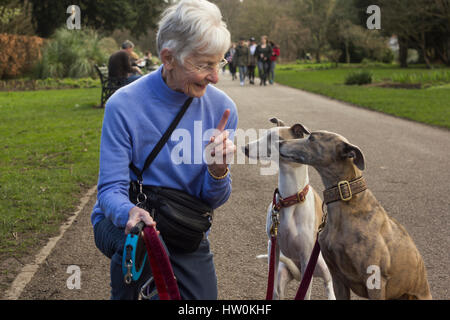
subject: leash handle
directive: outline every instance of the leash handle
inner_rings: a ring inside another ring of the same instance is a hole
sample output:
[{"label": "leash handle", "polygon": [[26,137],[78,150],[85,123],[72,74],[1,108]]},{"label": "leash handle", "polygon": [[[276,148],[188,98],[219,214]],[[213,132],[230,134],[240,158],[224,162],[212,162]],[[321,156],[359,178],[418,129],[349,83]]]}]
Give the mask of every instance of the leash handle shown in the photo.
[{"label": "leash handle", "polygon": [[145,226],[143,230],[144,234],[144,239],[145,241],[153,275],[160,300],[181,300],[181,298],[178,287],[170,261],[164,248],[154,228],[152,227]]},{"label": "leash handle", "polygon": [[135,226],[131,228],[130,233],[135,235],[139,235],[144,227],[145,227],[145,223],[143,221],[139,221],[141,222],[138,222]]}]

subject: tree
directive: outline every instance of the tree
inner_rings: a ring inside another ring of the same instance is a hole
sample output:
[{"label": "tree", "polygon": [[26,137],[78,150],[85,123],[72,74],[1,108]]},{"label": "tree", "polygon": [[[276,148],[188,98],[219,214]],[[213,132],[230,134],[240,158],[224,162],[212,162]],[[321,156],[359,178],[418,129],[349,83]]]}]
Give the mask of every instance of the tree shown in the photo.
[{"label": "tree", "polygon": [[[433,61],[440,60],[445,63],[449,64],[450,36],[450,4],[449,0],[417,0],[413,1],[403,0],[379,0],[378,3],[381,9],[382,33],[388,36],[397,35],[399,43],[399,59],[402,67],[407,67],[407,52],[408,48],[414,48],[419,50],[422,57],[427,66],[431,69]],[[354,0],[355,5],[360,11],[360,18],[364,19],[364,12],[371,0]]]},{"label": "tree", "polygon": [[145,34],[148,28],[154,26],[156,18],[165,4],[164,0],[148,0],[144,1],[134,0],[100,0],[96,1],[82,0],[75,1],[71,0],[61,0],[57,1],[49,0],[21,0],[30,2],[32,7],[32,17],[33,21],[36,25],[36,34],[43,37],[48,37],[59,27],[65,25],[68,16],[66,10],[68,6],[74,4],[79,6],[81,10],[81,19],[82,27],[91,27],[101,32],[112,31],[116,29],[125,29],[132,30],[137,36]]},{"label": "tree", "polygon": [[336,6],[336,0],[295,0],[296,8],[295,17],[301,21],[303,25],[310,29],[312,50],[315,54],[316,61],[320,63],[322,50],[325,48],[328,43],[326,35],[334,11]]},{"label": "tree", "polygon": [[309,48],[308,46],[310,42],[310,30],[302,25],[300,21],[294,19],[288,16],[281,16],[275,23],[273,29],[269,35],[269,39],[271,39],[280,46],[283,59],[287,61],[294,61],[300,57],[304,57]]},{"label": "tree", "polygon": [[238,0],[212,0],[211,2],[215,3],[219,8],[222,14],[223,18],[232,37],[232,40],[238,40],[233,38],[233,36],[236,37],[239,32],[240,27],[238,22],[239,18],[239,14],[242,9],[241,8],[242,3]]},{"label": "tree", "polygon": [[26,2],[21,4],[20,0],[0,0],[0,33],[4,33],[22,35],[33,35],[33,26],[31,22],[29,11],[30,11],[30,5]]},{"label": "tree", "polygon": [[261,35],[269,35],[284,8],[278,4],[283,0],[246,0],[242,2],[238,0],[215,0],[213,1],[220,9],[224,19],[231,34],[233,41],[237,41],[241,36],[247,39],[252,36],[258,39]]}]

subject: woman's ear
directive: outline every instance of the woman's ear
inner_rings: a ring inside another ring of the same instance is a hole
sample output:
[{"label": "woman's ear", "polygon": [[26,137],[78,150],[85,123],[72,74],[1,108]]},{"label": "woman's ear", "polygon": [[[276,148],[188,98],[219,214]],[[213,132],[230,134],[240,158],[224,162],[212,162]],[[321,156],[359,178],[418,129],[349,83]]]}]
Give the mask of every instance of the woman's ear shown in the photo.
[{"label": "woman's ear", "polygon": [[161,60],[167,70],[171,70],[175,67],[174,66],[175,59],[170,49],[166,48],[164,48],[161,52],[160,54]]}]

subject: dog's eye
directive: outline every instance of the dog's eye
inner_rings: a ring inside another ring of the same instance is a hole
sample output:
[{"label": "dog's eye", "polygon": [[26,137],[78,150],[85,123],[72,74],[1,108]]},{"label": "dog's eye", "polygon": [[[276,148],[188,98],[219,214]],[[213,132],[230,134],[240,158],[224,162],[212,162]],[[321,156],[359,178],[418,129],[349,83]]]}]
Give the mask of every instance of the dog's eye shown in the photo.
[{"label": "dog's eye", "polygon": [[312,142],[312,141],[316,141],[315,140],[314,136],[310,135],[308,140]]}]

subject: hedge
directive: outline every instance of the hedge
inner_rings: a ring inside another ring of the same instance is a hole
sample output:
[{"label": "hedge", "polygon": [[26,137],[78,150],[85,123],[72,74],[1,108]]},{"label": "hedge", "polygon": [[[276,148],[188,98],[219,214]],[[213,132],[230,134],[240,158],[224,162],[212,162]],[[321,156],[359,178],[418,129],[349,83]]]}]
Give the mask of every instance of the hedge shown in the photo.
[{"label": "hedge", "polygon": [[23,75],[31,70],[36,62],[41,58],[41,50],[44,44],[45,39],[35,36],[28,36],[9,34],[0,34],[0,46],[1,50],[0,59],[0,79],[8,78],[12,78]]}]

